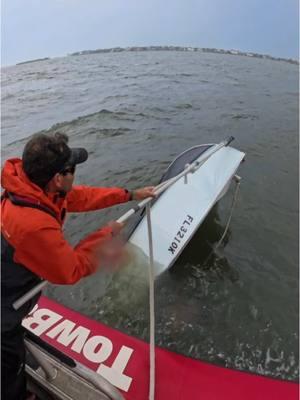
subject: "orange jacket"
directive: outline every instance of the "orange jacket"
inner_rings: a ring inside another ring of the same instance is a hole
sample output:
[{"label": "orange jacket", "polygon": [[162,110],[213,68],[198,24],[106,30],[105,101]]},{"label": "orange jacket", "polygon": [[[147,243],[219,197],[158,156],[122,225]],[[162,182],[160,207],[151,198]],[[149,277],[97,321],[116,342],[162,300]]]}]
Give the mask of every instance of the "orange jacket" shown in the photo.
[{"label": "orange jacket", "polygon": [[65,211],[80,212],[100,209],[129,201],[130,195],[125,189],[115,188],[96,188],[84,186],[74,186],[64,199],[54,194],[47,194],[29,180],[23,171],[21,159],[14,158],[6,161],[2,170],[2,185],[5,190],[45,206],[55,212],[57,220],[42,210],[14,205],[8,198],[4,198],[1,203],[1,231],[7,241],[14,249],[14,262],[21,264],[40,277],[56,284],[73,284],[82,278],[94,272],[99,265],[99,261],[95,254],[103,242],[111,239],[111,228],[107,227],[100,229],[89,235],[73,248],[65,239],[62,230]]}]

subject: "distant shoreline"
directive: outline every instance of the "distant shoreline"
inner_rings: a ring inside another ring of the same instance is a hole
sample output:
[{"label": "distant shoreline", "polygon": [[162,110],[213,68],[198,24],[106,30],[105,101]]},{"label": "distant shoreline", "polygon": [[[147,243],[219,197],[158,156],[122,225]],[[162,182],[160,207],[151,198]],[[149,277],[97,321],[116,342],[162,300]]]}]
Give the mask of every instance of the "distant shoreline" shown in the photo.
[{"label": "distant shoreline", "polygon": [[[78,51],[67,55],[70,56],[75,56],[95,54],[108,53],[130,52],[137,51],[135,52],[146,51],[176,51],[199,52],[210,53],[223,54],[243,56],[263,59],[267,59],[275,61],[280,61],[287,62],[292,64],[299,65],[299,61],[294,59],[288,58],[276,57],[268,55],[251,52],[245,52],[233,49],[229,50],[210,48],[187,47],[179,46],[134,46],[130,47],[119,47]],[[45,58],[35,59],[17,63],[16,65],[19,65],[42,61],[48,60],[52,58],[47,57]]]},{"label": "distant shoreline", "polygon": [[46,58],[41,58],[30,60],[17,63],[15,64],[18,65],[19,65],[31,63],[42,61],[49,60],[50,58],[48,57],[44,57]]}]

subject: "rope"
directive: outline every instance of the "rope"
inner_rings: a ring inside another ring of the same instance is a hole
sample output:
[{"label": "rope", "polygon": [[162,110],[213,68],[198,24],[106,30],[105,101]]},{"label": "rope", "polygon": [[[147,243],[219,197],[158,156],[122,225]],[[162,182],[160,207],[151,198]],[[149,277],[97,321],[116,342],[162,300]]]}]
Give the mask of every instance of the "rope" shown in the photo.
[{"label": "rope", "polygon": [[[147,224],[148,232],[149,254],[149,298],[150,320],[150,346],[149,350],[150,356],[150,365],[149,388],[149,400],[154,400],[155,392],[155,315],[154,292],[154,266],[153,243],[152,231],[151,218],[151,210],[150,203],[146,203],[146,208]],[[216,251],[223,241],[227,233],[232,217],[235,206],[237,201],[241,178],[237,175],[234,176],[236,186],[231,206],[229,215],[226,226],[222,235],[214,249],[211,253],[207,259],[208,260],[214,251]],[[163,185],[161,183],[156,189],[157,189]],[[169,183],[169,180],[163,183]]]},{"label": "rope", "polygon": [[147,225],[148,231],[149,253],[149,297],[150,319],[150,366],[149,389],[149,400],[154,400],[155,390],[155,328],[154,291],[154,268],[153,245],[151,218],[150,203],[146,204]]},{"label": "rope", "polygon": [[228,219],[223,233],[217,244],[213,248],[213,249],[208,256],[205,261],[204,264],[206,264],[212,255],[219,247],[222,243],[227,233],[232,217],[236,202],[237,202],[238,194],[240,186],[240,182],[241,178],[237,175],[236,176],[235,174],[234,179],[236,183],[236,186],[232,202]]}]

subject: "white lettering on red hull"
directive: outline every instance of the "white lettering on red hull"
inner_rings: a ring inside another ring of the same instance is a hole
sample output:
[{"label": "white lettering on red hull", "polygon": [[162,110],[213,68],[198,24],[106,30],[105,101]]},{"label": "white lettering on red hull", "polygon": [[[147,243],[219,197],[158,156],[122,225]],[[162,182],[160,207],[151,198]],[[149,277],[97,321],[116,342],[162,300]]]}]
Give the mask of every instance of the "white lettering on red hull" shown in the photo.
[{"label": "white lettering on red hull", "polygon": [[61,322],[52,329],[46,333],[47,336],[53,339],[56,337],[57,342],[62,344],[65,346],[70,346],[71,343],[73,343],[71,349],[79,354],[82,350],[84,345],[88,338],[90,334],[90,330],[84,327],[80,326],[74,329],[75,323],[71,321],[66,319]]},{"label": "white lettering on red hull", "polygon": [[27,318],[23,320],[23,326],[32,332],[36,335],[39,336],[46,332],[49,328],[55,324],[64,317],[48,309],[36,309],[38,310],[32,312]]},{"label": "white lettering on red hull", "polygon": [[[99,335],[94,335],[90,336],[91,330],[74,322],[63,318],[63,316],[51,310],[44,308],[39,309],[36,305],[27,318],[23,320],[23,326],[38,336],[45,335],[81,355],[88,361],[98,364],[97,372],[115,386],[120,389],[126,392],[129,390],[132,380],[132,378],[124,373],[133,352],[133,349],[123,345],[116,356],[112,363],[109,359],[113,351],[113,343],[109,338]],[[104,361],[110,361],[111,366],[104,365]]]},{"label": "white lettering on red hull", "polygon": [[113,349],[113,345],[111,341],[105,337],[103,336],[92,336],[85,344],[83,350],[83,355],[89,360],[95,363],[101,363],[108,359],[111,354]]},{"label": "white lettering on red hull", "polygon": [[128,376],[123,373],[134,350],[126,346],[122,346],[111,367],[109,367],[103,364],[100,365],[97,371],[99,374],[105,378],[114,385],[120,388],[123,388],[124,391],[128,391],[132,381],[132,378]]}]

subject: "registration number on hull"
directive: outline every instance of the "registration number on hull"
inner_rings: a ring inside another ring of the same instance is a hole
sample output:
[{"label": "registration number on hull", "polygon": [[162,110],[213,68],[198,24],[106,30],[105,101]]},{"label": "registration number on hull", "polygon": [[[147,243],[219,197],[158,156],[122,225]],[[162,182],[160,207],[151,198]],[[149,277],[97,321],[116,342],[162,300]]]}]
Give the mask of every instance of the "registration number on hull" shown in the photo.
[{"label": "registration number on hull", "polygon": [[189,228],[193,222],[194,218],[192,216],[188,215],[187,215],[185,219],[181,225],[177,233],[174,237],[171,244],[168,249],[169,253],[170,251],[172,255],[176,253],[179,248],[181,247],[180,244],[186,235],[189,230]]}]

